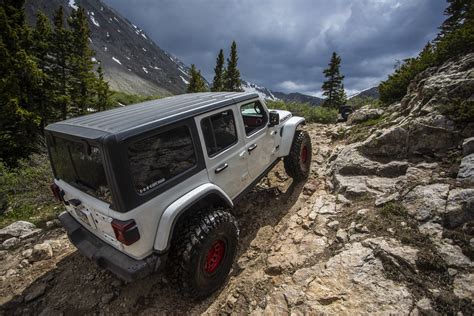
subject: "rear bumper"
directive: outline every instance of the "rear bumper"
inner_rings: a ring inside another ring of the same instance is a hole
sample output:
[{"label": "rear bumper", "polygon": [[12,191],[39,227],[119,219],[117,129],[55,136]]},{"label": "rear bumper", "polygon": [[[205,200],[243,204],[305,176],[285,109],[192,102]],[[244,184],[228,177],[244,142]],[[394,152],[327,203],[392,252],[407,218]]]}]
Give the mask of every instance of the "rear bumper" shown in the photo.
[{"label": "rear bumper", "polygon": [[75,219],[68,212],[63,212],[59,218],[70,240],[77,248],[82,255],[94,261],[97,265],[110,271],[122,279],[129,282],[142,278],[157,270],[162,262],[161,258],[155,255],[152,255],[142,260],[137,260],[130,257],[101,240],[86,229]]}]

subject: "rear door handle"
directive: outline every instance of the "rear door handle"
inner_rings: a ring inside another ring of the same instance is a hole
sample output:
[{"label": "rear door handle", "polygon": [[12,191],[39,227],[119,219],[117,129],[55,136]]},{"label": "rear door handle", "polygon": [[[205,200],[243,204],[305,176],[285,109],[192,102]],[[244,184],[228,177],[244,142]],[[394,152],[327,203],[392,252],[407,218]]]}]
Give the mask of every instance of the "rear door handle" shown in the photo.
[{"label": "rear door handle", "polygon": [[257,144],[252,144],[252,145],[248,147],[248,151],[249,153],[255,149],[257,148]]},{"label": "rear door handle", "polygon": [[229,166],[227,165],[229,164],[225,163],[219,166],[215,169],[215,173],[217,174],[221,172],[227,168]]}]

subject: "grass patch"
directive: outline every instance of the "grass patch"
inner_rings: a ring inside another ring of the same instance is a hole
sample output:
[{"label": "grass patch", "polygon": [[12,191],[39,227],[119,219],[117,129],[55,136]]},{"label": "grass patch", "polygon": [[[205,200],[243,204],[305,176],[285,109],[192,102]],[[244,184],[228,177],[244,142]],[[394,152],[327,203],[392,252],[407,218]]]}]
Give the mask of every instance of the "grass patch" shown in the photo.
[{"label": "grass patch", "polygon": [[297,116],[301,116],[305,118],[307,122],[312,123],[321,123],[325,124],[336,123],[338,119],[338,112],[336,109],[319,106],[313,106],[308,104],[302,103],[291,102],[277,101],[267,101],[267,106],[271,109],[275,109],[291,111],[293,115]]},{"label": "grass patch", "polygon": [[18,168],[10,169],[0,162],[0,196],[3,196],[2,211],[6,212],[0,216],[0,227],[3,227],[13,222],[20,220],[25,220],[41,226],[48,220],[55,218],[62,209],[55,201],[50,190],[49,186],[52,181],[52,173],[50,167],[49,160],[46,154],[36,154],[31,156],[30,160],[26,160],[20,161]]},{"label": "grass patch", "polygon": [[404,207],[401,203],[394,202],[390,202],[382,206],[379,210],[380,215],[385,218],[390,219],[395,217],[399,217],[408,218],[408,213]]}]

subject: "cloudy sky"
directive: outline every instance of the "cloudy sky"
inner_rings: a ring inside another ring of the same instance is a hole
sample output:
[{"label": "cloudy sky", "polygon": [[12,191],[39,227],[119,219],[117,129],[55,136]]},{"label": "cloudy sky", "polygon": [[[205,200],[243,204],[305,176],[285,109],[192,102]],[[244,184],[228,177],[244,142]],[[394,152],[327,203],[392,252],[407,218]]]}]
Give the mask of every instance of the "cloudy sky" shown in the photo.
[{"label": "cloudy sky", "polygon": [[145,31],[159,46],[175,55],[188,65],[194,62],[208,80],[212,81],[216,55],[221,47],[228,56],[231,40],[236,40],[238,45],[239,63],[242,78],[276,91],[299,92],[319,96],[323,79],[322,70],[326,67],[332,52],[336,51],[342,58],[342,72],[345,76],[345,86],[349,94],[376,85],[391,72],[396,61],[416,55],[427,42],[434,38],[443,19],[442,13],[447,3],[442,0],[210,0],[103,0],[109,5]]}]

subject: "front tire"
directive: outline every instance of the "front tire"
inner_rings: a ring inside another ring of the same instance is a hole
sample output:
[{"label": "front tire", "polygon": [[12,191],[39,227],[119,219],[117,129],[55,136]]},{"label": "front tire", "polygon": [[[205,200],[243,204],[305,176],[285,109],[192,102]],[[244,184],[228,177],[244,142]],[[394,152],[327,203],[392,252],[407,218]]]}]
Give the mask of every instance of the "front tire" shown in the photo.
[{"label": "front tire", "polygon": [[287,174],[297,181],[305,179],[309,176],[311,164],[312,155],[312,151],[311,140],[309,134],[305,131],[300,130],[296,130],[291,148],[289,155],[284,158],[284,163],[285,169]]},{"label": "front tire", "polygon": [[233,264],[238,242],[238,237],[239,233],[236,221],[230,213],[220,210],[215,210],[205,213],[198,213],[194,217],[185,219],[176,236],[176,240],[171,249],[172,262],[176,268],[179,281],[185,292],[196,298],[205,298],[221,287],[225,282]]}]

